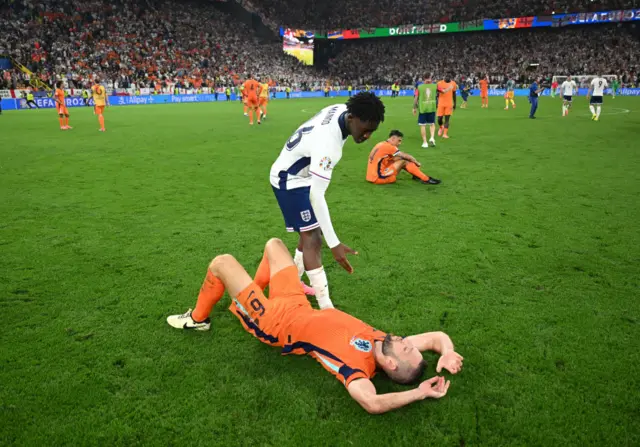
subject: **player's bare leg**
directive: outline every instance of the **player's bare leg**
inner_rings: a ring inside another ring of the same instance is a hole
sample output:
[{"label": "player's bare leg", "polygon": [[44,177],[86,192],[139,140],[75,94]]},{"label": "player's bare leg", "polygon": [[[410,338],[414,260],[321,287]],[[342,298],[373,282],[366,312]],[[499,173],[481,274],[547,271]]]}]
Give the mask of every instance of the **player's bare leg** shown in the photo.
[{"label": "player's bare leg", "polygon": [[167,321],[170,326],[180,329],[187,329],[205,331],[210,329],[210,315],[214,307],[224,295],[225,288],[233,298],[238,295],[252,283],[252,279],[246,271],[232,255],[225,254],[218,256],[212,260],[208,267],[205,279],[200,290],[194,311],[188,310],[185,314],[168,316]]},{"label": "player's bare leg", "polygon": [[322,246],[322,234],[320,228],[316,228],[312,230],[299,233],[302,247],[304,265],[306,273],[315,292],[316,299],[320,309],[333,308],[329,293],[327,276],[322,264],[321,250]]},{"label": "player's bare leg", "polygon": [[306,295],[315,295],[315,290],[311,287],[306,284],[302,281],[302,277],[305,272],[303,249],[302,237],[299,237],[298,245],[297,245],[293,259],[293,261],[296,266],[298,271],[298,275],[301,280],[302,287]]},{"label": "player's bare leg", "polygon": [[430,124],[430,138],[429,143],[433,146],[435,147],[436,144],[435,139],[435,123],[431,123],[433,124]]},{"label": "player's bare leg", "polygon": [[268,262],[269,269],[270,273],[269,278],[273,277],[282,270],[294,265],[294,261],[289,252],[288,249],[281,239],[272,238],[265,245],[264,257]]},{"label": "player's bare leg", "polygon": [[420,127],[420,131],[423,143],[422,146],[423,148],[427,148],[428,146],[428,144],[426,134],[426,124],[420,124],[419,127]]},{"label": "player's bare leg", "polygon": [[449,126],[450,120],[450,115],[446,115],[445,117],[444,115],[444,132],[442,136],[443,138],[447,139],[449,138],[448,133]]}]

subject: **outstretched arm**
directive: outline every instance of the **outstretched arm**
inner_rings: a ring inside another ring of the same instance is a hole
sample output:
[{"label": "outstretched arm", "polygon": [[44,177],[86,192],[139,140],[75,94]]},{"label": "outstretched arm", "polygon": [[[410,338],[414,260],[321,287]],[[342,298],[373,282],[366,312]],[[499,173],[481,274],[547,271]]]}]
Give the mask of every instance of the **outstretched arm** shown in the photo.
[{"label": "outstretched arm", "polygon": [[370,414],[381,414],[427,398],[440,398],[444,396],[449,388],[450,382],[441,377],[437,376],[423,382],[416,388],[408,391],[382,394],[377,394],[375,387],[371,381],[367,379],[362,379],[354,380],[347,388],[350,395],[354,399]]}]

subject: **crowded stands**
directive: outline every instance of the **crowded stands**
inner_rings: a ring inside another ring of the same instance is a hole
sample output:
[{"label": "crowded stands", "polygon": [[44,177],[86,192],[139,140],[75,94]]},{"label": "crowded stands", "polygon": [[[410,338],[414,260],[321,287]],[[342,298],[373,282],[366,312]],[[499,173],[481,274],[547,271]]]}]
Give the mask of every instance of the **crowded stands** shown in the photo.
[{"label": "crowded stands", "polygon": [[[82,88],[88,84],[90,75],[98,74],[108,88],[122,89],[164,86],[193,87],[205,86],[218,88],[236,85],[251,74],[297,89],[319,89],[327,85],[387,85],[397,81],[409,86],[427,71],[442,77],[446,72],[471,80],[489,73],[492,83],[501,84],[507,76],[526,82],[531,75],[530,64],[537,64],[536,74],[618,74],[623,83],[638,84],[640,44],[633,24],[497,32],[469,33],[352,41],[333,41],[329,44],[329,56],[315,67],[304,66],[295,58],[283,53],[281,40],[274,31],[271,39],[258,38],[251,27],[207,1],[171,2],[164,0],[5,0],[0,5],[0,55],[9,55],[51,85],[55,79],[64,80],[67,88]],[[499,17],[561,11],[602,10],[637,6],[637,0],[543,0],[482,3],[469,0],[461,0],[430,5],[404,0],[371,0],[364,9],[352,0],[343,1],[338,9],[320,0],[309,0],[293,8],[291,0],[241,0],[247,10],[258,13],[272,30],[283,24],[311,29],[464,20],[482,17]],[[0,88],[19,88],[29,84],[29,75],[15,68],[0,72]]]},{"label": "crowded stands", "polygon": [[[16,0],[7,5],[0,6],[0,54],[9,54],[45,81],[50,81],[54,75],[60,75],[67,81],[70,88],[80,87],[92,73],[99,72],[109,87],[148,87],[166,80],[194,85],[229,85],[249,74],[267,74],[274,78],[297,82],[313,76],[296,59],[283,53],[281,41],[259,42],[249,27],[205,2],[183,3],[179,9],[174,2],[145,0],[136,1],[64,0]],[[24,74],[15,70],[8,74],[4,73],[1,81],[5,87],[29,83]]]},{"label": "crowded stands", "polygon": [[567,12],[603,11],[610,10],[636,8],[640,7],[639,0],[511,0],[507,1],[493,0],[484,1],[474,0],[448,0],[441,2],[423,2],[411,0],[371,0],[365,3],[354,0],[341,1],[338,8],[334,3],[321,0],[240,0],[245,7],[259,14],[266,23],[272,26],[281,26],[320,31],[341,28],[350,29],[355,28],[393,26],[413,24],[443,23],[488,18],[516,17]]},{"label": "crowded stands", "polygon": [[[332,78],[344,79],[355,73],[360,83],[389,84],[399,79],[403,84],[409,84],[426,73],[432,73],[439,79],[449,72],[457,77],[474,78],[481,74],[488,74],[492,83],[501,85],[508,76],[526,83],[531,75],[530,64],[538,64],[534,73],[549,78],[555,75],[568,73],[579,74],[617,74],[625,82],[635,84],[640,73],[640,41],[631,33],[633,25],[624,26],[607,25],[574,28],[529,30],[489,33],[465,33],[422,37],[410,37],[387,39],[370,39],[336,44],[335,57],[329,61],[329,73]],[[371,64],[372,60],[379,63]]]}]

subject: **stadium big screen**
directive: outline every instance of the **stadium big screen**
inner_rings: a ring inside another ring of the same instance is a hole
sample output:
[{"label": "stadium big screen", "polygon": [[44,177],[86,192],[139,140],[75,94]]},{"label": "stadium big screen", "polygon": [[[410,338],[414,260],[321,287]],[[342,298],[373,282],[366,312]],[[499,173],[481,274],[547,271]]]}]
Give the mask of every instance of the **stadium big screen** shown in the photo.
[{"label": "stadium big screen", "polygon": [[307,65],[313,65],[314,39],[314,33],[308,31],[286,28],[281,28],[280,33],[283,38],[283,51],[295,57]]}]

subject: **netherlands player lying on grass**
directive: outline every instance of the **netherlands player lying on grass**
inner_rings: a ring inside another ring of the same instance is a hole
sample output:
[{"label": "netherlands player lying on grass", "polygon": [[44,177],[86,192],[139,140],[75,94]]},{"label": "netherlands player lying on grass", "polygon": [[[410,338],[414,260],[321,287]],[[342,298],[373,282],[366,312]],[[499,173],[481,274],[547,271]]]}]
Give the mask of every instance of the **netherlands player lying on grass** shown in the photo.
[{"label": "netherlands player lying on grass", "polygon": [[[426,398],[440,398],[446,395],[450,382],[439,376],[420,382],[426,366],[421,351],[434,351],[440,354],[436,369],[438,373],[445,369],[454,375],[461,370],[463,358],[455,351],[451,339],[442,332],[424,333],[403,338],[377,330],[356,318],[336,309],[315,310],[310,305],[300,283],[297,269],[287,248],[280,239],[271,239],[266,244],[263,258],[253,280],[235,258],[228,254],[217,256],[210,264],[194,310],[181,315],[168,316],[167,321],[173,328],[206,331],[211,327],[210,313],[227,289],[232,299],[230,310],[240,321],[245,330],[264,343],[282,348],[282,354],[310,355],[345,385],[350,395],[369,413],[380,414]],[[401,392],[378,394],[371,380],[379,368],[395,382],[402,384],[419,384],[415,388]],[[262,291],[269,285],[269,299]]]}]

